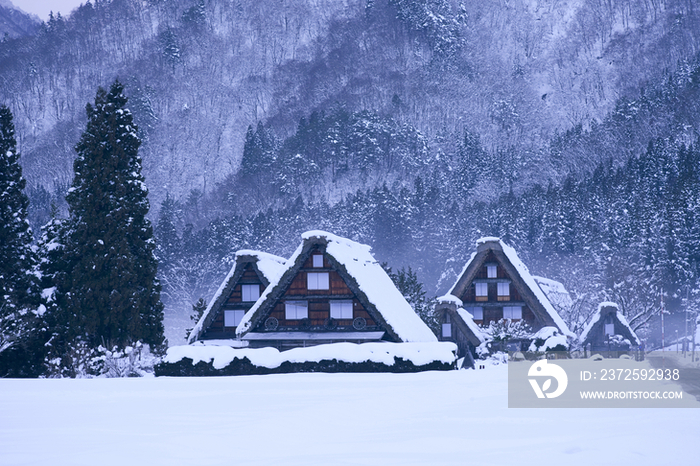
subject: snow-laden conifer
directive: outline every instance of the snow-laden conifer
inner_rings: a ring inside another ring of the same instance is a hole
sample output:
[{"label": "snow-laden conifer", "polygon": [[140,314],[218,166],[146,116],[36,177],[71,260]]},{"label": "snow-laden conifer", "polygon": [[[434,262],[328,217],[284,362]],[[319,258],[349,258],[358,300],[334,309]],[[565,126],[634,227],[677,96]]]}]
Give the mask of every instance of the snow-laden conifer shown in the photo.
[{"label": "snow-laden conifer", "polygon": [[38,282],[35,272],[35,257],[31,246],[32,240],[32,232],[27,220],[29,201],[24,192],[26,182],[23,177],[16,145],[12,113],[4,104],[0,109],[0,376],[27,376],[35,374],[34,362],[32,357],[35,333],[37,310],[39,305]]},{"label": "snow-laden conifer", "polygon": [[88,104],[86,108],[88,119],[87,127],[76,147],[78,156],[74,164],[75,177],[66,198],[70,213],[63,242],[63,259],[67,265],[66,272],[59,281],[59,302],[69,326],[68,334],[85,340],[92,345],[126,345],[138,340],[154,345],[163,344],[163,306],[160,300],[160,285],[156,277],[157,261],[154,254],[155,246],[151,223],[145,218],[150,208],[138,153],[140,141],[120,83],[116,80],[109,91],[99,88],[93,105]]}]

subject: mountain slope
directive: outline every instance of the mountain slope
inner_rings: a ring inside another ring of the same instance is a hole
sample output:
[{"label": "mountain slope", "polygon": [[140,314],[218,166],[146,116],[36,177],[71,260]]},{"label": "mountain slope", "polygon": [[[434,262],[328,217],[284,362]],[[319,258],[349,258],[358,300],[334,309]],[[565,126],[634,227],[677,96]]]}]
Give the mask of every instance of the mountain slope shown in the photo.
[{"label": "mountain slope", "polygon": [[15,38],[25,36],[29,36],[35,34],[39,28],[41,23],[37,17],[27,14],[14,6],[9,0],[0,0],[0,38]]},{"label": "mountain slope", "polygon": [[53,18],[35,37],[12,40],[0,46],[0,63],[4,78],[0,84],[0,99],[13,109],[28,183],[59,194],[72,177],[73,147],[84,124],[83,107],[98,86],[108,86],[116,76],[124,82],[145,143],[142,147],[145,172],[154,204],[168,192],[183,200],[194,189],[207,193],[239,168],[247,126],[264,120],[281,138],[294,132],[301,117],[339,103],[350,111],[371,110],[411,125],[426,136],[432,148],[454,147],[466,131],[478,135],[487,150],[506,152],[525,161],[517,182],[528,184],[545,179],[558,179],[560,170],[581,169],[575,159],[565,164],[552,163],[543,148],[553,133],[604,119],[619,97],[634,95],[640,87],[675,68],[699,48],[698,13],[685,1],[658,2],[519,0],[509,2],[456,4],[445,0],[414,2],[399,0],[298,1],[150,0],[105,0],[84,5],[67,18]]}]

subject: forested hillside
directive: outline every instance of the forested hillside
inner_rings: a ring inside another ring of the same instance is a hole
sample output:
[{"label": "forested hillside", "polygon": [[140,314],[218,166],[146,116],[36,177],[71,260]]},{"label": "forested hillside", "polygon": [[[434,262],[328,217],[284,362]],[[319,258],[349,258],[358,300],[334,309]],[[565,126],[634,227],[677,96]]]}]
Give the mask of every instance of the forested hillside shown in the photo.
[{"label": "forested hillside", "polygon": [[[485,147],[525,162],[520,178],[525,183],[561,176],[560,168],[541,151],[554,133],[604,120],[620,98],[636,98],[640,88],[655,83],[695,54],[699,40],[698,13],[688,1],[519,0],[508,2],[476,2],[373,0],[279,2],[244,0],[106,0],[89,2],[68,17],[53,17],[35,37],[11,40],[0,46],[0,66],[3,71],[0,98],[13,110],[28,183],[59,195],[71,179],[70,166],[83,117],[82,107],[99,85],[105,86],[117,76],[124,83],[144,140],[142,152],[154,202],[160,202],[168,192],[181,200],[193,189],[208,192],[240,165],[246,128],[260,120],[284,137],[294,131],[301,117],[341,104],[350,112],[369,110],[415,127],[434,145],[443,142],[451,147],[467,131],[479,135]],[[579,163],[567,159],[564,168],[581,168]]]},{"label": "forested hillside", "polygon": [[156,223],[167,333],[171,340],[183,337],[192,303],[210,296],[226,272],[235,250],[246,246],[289,255],[303,230],[321,228],[373,245],[378,258],[393,267],[412,266],[431,295],[444,291],[481,235],[501,235],[516,247],[536,273],[563,281],[578,298],[574,325],[601,299],[625,300],[627,316],[647,315],[663,289],[677,310],[697,287],[693,184],[696,180],[699,85],[700,10],[687,0],[526,0],[470,2],[443,0],[284,0],[105,0],[88,2],[67,17],[54,16],[34,35],[0,42],[0,101],[12,109],[35,232],[49,217],[52,202],[65,210],[63,197],[73,177],[74,148],[86,123],[83,108],[98,88],[120,78],[143,143],[139,151]]}]

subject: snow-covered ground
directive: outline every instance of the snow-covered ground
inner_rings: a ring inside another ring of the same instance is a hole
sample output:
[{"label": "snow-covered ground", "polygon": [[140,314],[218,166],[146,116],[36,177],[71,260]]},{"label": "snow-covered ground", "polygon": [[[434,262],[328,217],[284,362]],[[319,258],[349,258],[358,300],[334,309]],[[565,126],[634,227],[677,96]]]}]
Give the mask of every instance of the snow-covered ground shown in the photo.
[{"label": "snow-covered ground", "polygon": [[485,369],[411,374],[324,374],[318,373],[208,378],[160,378],[118,379],[0,380],[0,465],[304,465],[508,465],[579,465],[618,464],[650,465],[697,464],[700,456],[697,446],[700,409],[507,409],[507,366],[489,366]]}]

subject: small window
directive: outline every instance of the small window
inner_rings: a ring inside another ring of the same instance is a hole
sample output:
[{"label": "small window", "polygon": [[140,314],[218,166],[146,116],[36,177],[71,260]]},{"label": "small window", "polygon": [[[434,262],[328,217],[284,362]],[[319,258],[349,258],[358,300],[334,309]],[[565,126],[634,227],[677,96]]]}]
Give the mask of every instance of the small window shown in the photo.
[{"label": "small window", "polygon": [[312,256],[313,260],[313,267],[316,268],[323,268],[324,264],[323,263],[323,255],[319,254],[316,254]]},{"label": "small window", "polygon": [[516,320],[517,319],[522,319],[522,307],[518,306],[505,306],[503,310],[503,315],[504,319]]},{"label": "small window", "polygon": [[224,327],[237,327],[245,314],[245,310],[224,310]]},{"label": "small window", "polygon": [[297,320],[304,319],[308,317],[308,305],[307,301],[285,301],[285,319],[290,320]]},{"label": "small window", "polygon": [[609,323],[611,324],[605,324],[604,334],[607,335],[614,335],[614,323]]},{"label": "small window", "polygon": [[479,301],[486,301],[488,298],[488,284],[484,282],[477,282],[479,283],[475,283],[475,292],[476,300]]},{"label": "small window", "polygon": [[330,314],[331,318],[338,319],[353,319],[353,303],[350,299],[346,301],[331,301],[330,306]]},{"label": "small window", "polygon": [[329,290],[329,275],[326,271],[325,273],[307,273],[307,290]]},{"label": "small window", "polygon": [[252,302],[257,301],[260,296],[260,290],[259,285],[255,284],[256,285],[248,285],[244,284],[242,287],[242,302]]},{"label": "small window", "polygon": [[499,282],[497,285],[497,292],[498,300],[501,301],[505,301],[510,300],[510,287],[508,282]]},{"label": "small window", "polygon": [[451,326],[452,328],[451,323],[446,323],[442,324],[442,337],[444,338],[448,338],[452,337]]},{"label": "small window", "polygon": [[483,307],[470,307],[468,308],[464,309],[472,315],[474,320],[483,320]]},{"label": "small window", "polygon": [[487,277],[490,278],[497,278],[497,266],[495,265],[487,265]]}]

